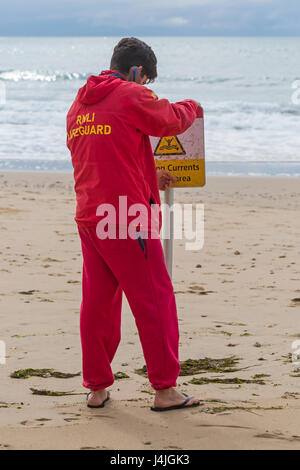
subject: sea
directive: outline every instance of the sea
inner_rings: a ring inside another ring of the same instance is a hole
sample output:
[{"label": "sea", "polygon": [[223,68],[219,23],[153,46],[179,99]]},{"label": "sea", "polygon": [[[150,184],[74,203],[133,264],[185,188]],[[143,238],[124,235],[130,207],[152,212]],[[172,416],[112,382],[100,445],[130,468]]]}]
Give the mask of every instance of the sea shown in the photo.
[{"label": "sea", "polygon": [[[152,47],[158,59],[158,78],[150,87],[161,98],[166,98],[173,102],[188,98],[195,99],[203,105],[205,115],[206,166],[208,175],[291,176],[300,176],[300,38],[163,37],[141,37]],[[23,37],[12,38],[0,37],[0,170],[23,171],[72,171],[69,152],[66,146],[66,115],[79,89],[90,75],[96,75],[108,68],[114,45],[121,39],[117,37]]]}]

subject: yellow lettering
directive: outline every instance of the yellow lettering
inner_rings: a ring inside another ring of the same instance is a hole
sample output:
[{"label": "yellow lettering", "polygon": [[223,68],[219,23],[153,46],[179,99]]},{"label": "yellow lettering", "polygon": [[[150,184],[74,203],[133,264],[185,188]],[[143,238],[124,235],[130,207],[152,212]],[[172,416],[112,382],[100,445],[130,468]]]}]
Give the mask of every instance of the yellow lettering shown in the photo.
[{"label": "yellow lettering", "polygon": [[[76,137],[87,135],[95,134],[99,135],[99,134],[103,135],[103,134],[107,135],[111,134],[111,126],[109,125],[96,125],[98,126],[92,125],[93,126],[88,125],[84,126],[82,125],[74,129],[70,130],[70,132],[67,131],[67,139],[70,140]],[[95,113],[93,113],[92,121],[89,117],[89,114],[80,116],[77,116],[77,123],[92,122],[95,118]]]},{"label": "yellow lettering", "polygon": [[77,125],[81,124],[81,116],[79,115],[78,114],[76,123]]}]

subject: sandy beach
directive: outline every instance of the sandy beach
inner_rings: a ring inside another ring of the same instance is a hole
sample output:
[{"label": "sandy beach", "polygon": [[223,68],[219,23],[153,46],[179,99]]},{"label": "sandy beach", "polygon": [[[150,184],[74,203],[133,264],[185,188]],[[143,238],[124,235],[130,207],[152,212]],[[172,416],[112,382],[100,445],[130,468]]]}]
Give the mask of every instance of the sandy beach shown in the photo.
[{"label": "sandy beach", "polygon": [[[13,372],[23,369],[53,369],[60,372],[75,374],[81,372],[81,356],[79,332],[79,312],[81,296],[81,249],[74,219],[75,201],[72,174],[1,172],[0,177],[1,284],[0,297],[1,341],[5,341],[7,349],[6,365],[0,365],[0,449],[300,449],[300,363],[298,368],[291,363],[292,343],[300,338],[300,224],[300,183],[298,178],[251,178],[209,177],[205,188],[175,190],[175,197],[178,202],[201,202],[205,204],[205,247],[200,251],[185,251],[183,241],[175,241],[174,279],[181,333],[180,361],[237,357],[233,371],[209,370],[194,375],[178,377],[180,390],[196,395],[202,400],[202,406],[193,410],[183,410],[160,414],[149,411],[154,396],[146,378],[134,372],[145,365],[134,321],[125,298],[123,304],[122,341],[113,363],[114,373],[124,372],[129,378],[117,379],[111,389],[112,400],[102,410],[88,410],[85,404],[85,391],[81,385],[82,378],[33,377],[25,379],[10,378]],[[72,393],[65,396],[34,395],[31,389]],[[216,379],[215,384],[203,379]]]}]

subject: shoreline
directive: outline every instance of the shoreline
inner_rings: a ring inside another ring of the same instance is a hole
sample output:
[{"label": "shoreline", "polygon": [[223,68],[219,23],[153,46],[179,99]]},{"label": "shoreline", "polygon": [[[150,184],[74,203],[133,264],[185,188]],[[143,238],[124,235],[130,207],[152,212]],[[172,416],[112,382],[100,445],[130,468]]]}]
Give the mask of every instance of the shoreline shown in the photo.
[{"label": "shoreline", "polygon": [[[253,179],[256,178],[260,179],[264,178],[268,179],[270,178],[285,179],[300,179],[300,174],[294,175],[275,175],[261,174],[263,175],[258,174],[248,175],[236,174],[220,175],[207,173],[205,177],[212,178],[249,178]],[[73,171],[61,170],[30,170],[32,169],[26,170],[14,170],[16,169],[6,170],[0,169],[0,174],[23,174],[21,173],[28,174],[50,174],[55,175],[55,174],[59,175],[63,174],[64,175],[73,175]],[[187,189],[185,188],[174,188],[177,189]]]},{"label": "shoreline", "polygon": [[[225,179],[231,178],[238,179],[250,179],[254,180],[255,178],[260,179],[268,179],[273,178],[285,180],[295,179],[299,179],[300,175],[242,175],[236,174],[238,175],[217,175],[209,173],[205,175],[211,180],[215,178],[220,179],[224,178]],[[59,171],[55,170],[51,171],[47,170],[17,170],[13,169],[9,170],[0,170],[0,175],[19,175],[17,176],[28,175],[32,176],[37,175],[45,175],[49,174],[54,176],[57,175],[64,175],[73,178],[73,171]],[[176,189],[182,190],[191,189],[196,190],[202,188],[186,188],[173,188]]]},{"label": "shoreline", "polygon": [[[212,161],[206,160],[205,164],[207,176],[212,177],[232,177],[281,177],[296,178],[300,177],[300,160],[296,161],[247,161],[243,162],[239,161]],[[73,169],[70,159],[64,160],[32,160],[8,159],[10,160],[0,159],[0,172],[31,172],[45,173],[73,174]]]}]

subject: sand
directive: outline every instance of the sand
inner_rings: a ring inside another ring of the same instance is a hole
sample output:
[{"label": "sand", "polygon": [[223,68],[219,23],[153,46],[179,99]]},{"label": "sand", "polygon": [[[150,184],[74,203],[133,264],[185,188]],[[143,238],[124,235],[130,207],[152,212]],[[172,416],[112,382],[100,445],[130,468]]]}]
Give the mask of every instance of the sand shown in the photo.
[{"label": "sand", "polygon": [[[300,376],[291,362],[292,342],[300,338],[300,304],[291,300],[300,297],[300,218],[300,179],[276,178],[209,178],[205,189],[176,189],[176,200],[184,202],[203,202],[205,206],[205,246],[201,251],[189,252],[184,249],[184,241],[175,241],[174,281],[181,331],[180,358],[187,359],[239,357],[239,370],[231,373],[212,372],[179,378],[180,390],[197,395],[204,404],[196,409],[159,414],[149,411],[153,398],[147,379],[135,373],[135,369],[143,367],[144,361],[132,315],[125,299],[123,309],[122,341],[113,363],[114,372],[125,372],[130,378],[116,380],[111,388],[112,400],[103,410],[87,410],[80,376],[67,379],[34,377],[29,379],[12,379],[9,375],[16,370],[30,368],[49,368],[68,373],[77,373],[82,369],[78,321],[81,295],[81,252],[74,219],[74,200],[72,174],[14,173],[0,173],[1,286],[0,297],[1,340],[6,342],[7,352],[6,365],[0,365],[0,449],[299,449],[300,445]],[[257,375],[268,375],[260,379],[266,383],[197,385],[188,383],[194,378],[237,378],[251,380]],[[29,388],[75,393],[69,396],[34,396]]]}]

